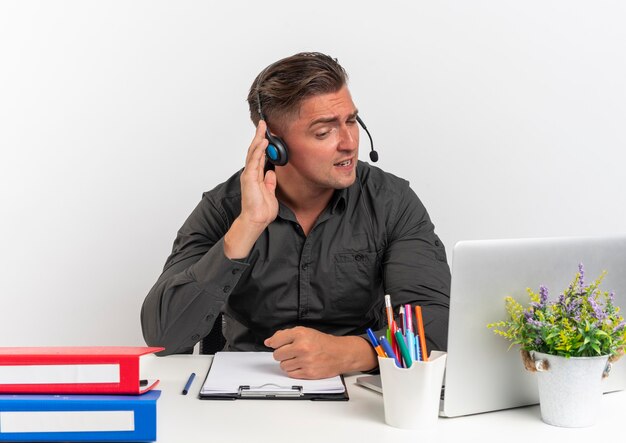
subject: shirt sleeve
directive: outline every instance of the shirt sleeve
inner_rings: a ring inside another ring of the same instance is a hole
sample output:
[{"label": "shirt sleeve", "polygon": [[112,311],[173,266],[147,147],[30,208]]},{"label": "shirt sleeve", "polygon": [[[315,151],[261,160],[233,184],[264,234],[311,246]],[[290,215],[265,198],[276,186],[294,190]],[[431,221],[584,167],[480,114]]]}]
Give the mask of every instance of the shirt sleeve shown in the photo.
[{"label": "shirt sleeve", "polygon": [[167,260],[162,273],[145,298],[141,311],[141,322],[144,339],[149,346],[161,346],[166,348],[159,355],[187,352],[201,339],[209,333],[227,298],[237,284],[243,271],[249,266],[245,261],[230,260],[224,255],[223,238],[230,224],[218,206],[214,205],[205,196],[178,232],[171,254]]},{"label": "shirt sleeve", "polygon": [[435,233],[435,228],[423,204],[410,187],[406,186],[401,194],[401,198],[389,220],[388,233],[388,244],[383,256],[383,269],[385,292],[390,295],[396,316],[400,306],[405,304],[418,305],[422,307],[423,318],[428,351],[433,350],[445,351],[447,347],[450,284],[451,278],[444,245]]}]

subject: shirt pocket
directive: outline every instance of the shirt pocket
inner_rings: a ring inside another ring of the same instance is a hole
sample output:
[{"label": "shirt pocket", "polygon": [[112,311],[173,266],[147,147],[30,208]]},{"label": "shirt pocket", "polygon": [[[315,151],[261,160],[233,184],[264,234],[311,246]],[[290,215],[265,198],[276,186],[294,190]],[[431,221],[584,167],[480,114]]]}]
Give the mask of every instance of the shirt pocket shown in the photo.
[{"label": "shirt pocket", "polygon": [[352,252],[336,253],[334,257],[334,291],[332,292],[333,308],[343,311],[353,317],[357,314],[365,314],[370,310],[382,287],[381,281],[380,256],[375,252],[362,252]]}]

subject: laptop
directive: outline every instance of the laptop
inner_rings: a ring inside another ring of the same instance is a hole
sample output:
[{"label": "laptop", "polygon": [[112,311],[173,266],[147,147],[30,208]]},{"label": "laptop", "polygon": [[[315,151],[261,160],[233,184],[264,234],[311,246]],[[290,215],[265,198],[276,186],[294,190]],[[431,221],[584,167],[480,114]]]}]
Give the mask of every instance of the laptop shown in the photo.
[{"label": "laptop", "polygon": [[[615,303],[626,317],[626,235],[598,237],[575,237],[462,241],[453,248],[451,269],[452,273],[447,362],[440,411],[440,416],[455,417],[531,405],[539,403],[536,374],[524,370],[518,346],[509,347],[511,342],[494,334],[486,325],[507,318],[503,297],[510,295],[524,305],[529,302],[526,287],[538,292],[540,284],[549,288],[549,299],[554,300],[573,280],[580,264],[584,265],[586,283],[593,281],[606,269],[607,273],[600,287],[602,291],[615,291]],[[626,389],[626,356],[613,364],[609,377],[603,381],[605,393]],[[379,376],[361,376],[356,383],[382,393]]]}]

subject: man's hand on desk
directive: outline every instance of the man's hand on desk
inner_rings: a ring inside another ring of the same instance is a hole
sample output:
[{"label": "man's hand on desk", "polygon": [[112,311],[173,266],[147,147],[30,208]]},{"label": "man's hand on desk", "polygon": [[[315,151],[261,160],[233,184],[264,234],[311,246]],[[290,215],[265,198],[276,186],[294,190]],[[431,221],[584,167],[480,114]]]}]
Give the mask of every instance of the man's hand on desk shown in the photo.
[{"label": "man's hand on desk", "polygon": [[373,369],[377,364],[376,354],[369,343],[360,336],[335,336],[323,333],[314,329],[299,326],[289,329],[278,331],[263,343],[267,346],[274,349],[273,358],[280,362],[280,366],[290,377],[302,379],[317,379],[330,377],[353,371],[365,371]]}]

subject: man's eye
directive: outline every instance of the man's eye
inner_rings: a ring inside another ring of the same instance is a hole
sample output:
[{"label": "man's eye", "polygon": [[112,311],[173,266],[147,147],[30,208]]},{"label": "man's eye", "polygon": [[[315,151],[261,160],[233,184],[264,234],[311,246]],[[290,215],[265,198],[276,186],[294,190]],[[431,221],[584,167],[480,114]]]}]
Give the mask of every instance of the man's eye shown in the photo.
[{"label": "man's eye", "polygon": [[318,138],[325,138],[329,133],[329,131],[325,131],[323,132],[319,132],[314,135]]}]

